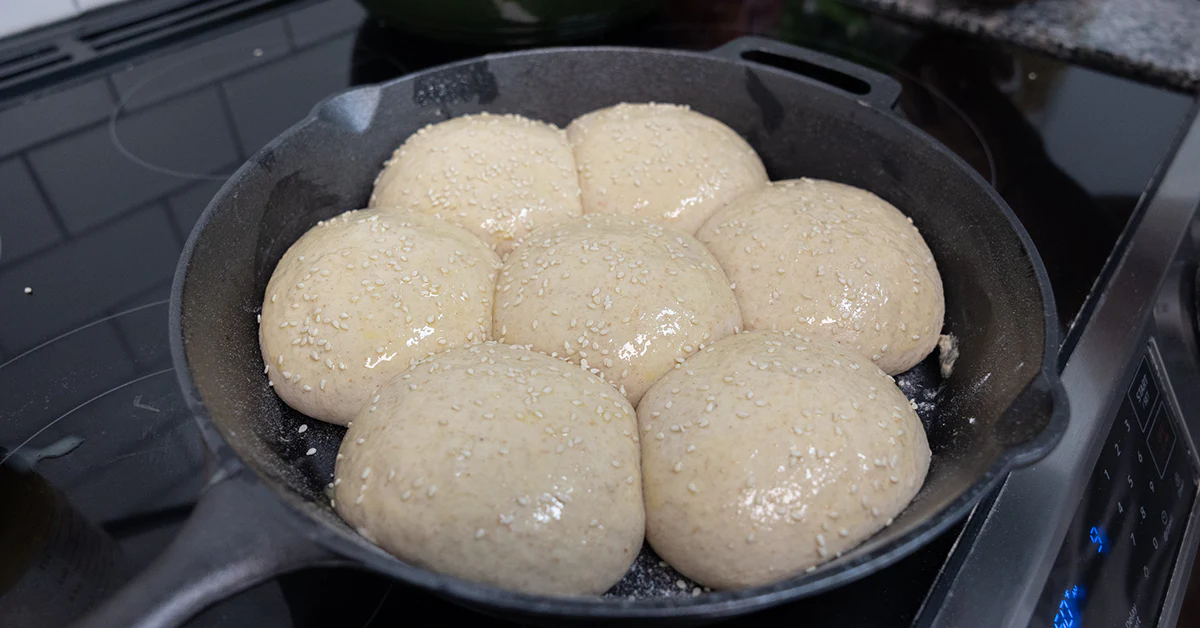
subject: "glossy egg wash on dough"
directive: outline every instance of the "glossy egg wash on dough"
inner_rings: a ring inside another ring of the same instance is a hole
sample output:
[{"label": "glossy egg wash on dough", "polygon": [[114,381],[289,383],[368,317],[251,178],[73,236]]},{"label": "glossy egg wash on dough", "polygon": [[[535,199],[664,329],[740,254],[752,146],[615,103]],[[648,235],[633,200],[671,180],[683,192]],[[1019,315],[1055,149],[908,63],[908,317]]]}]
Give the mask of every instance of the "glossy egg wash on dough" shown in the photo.
[{"label": "glossy egg wash on dough", "polygon": [[332,506],[360,535],[402,560],[433,570],[519,592],[552,595],[602,595],[626,574],[646,540],[669,565],[704,586],[732,589],[775,583],[838,557],[891,523],[921,489],[931,456],[922,423],[891,377],[923,360],[939,339],[945,307],[938,267],[917,228],[898,209],[870,192],[835,182],[805,179],[769,183],[761,159],[732,128],[683,105],[624,103],[582,115],[564,129],[519,116],[481,113],[429,125],[402,142],[376,178],[368,210],[353,211],[317,224],[286,252],[266,287],[259,338],[269,382],[288,405],[317,419],[349,426],[337,455]]},{"label": "glossy egg wash on dough", "polygon": [[376,179],[369,206],[385,210],[392,207],[435,215],[471,230],[504,255],[534,228],[581,215],[581,193],[575,171],[575,162],[564,131],[548,124],[519,116],[483,113],[458,117],[420,129],[396,150]]},{"label": "glossy egg wash on dough", "polygon": [[663,558],[682,573],[713,588],[739,588],[777,582],[840,555],[891,522],[920,489],[929,466],[930,452],[921,422],[891,378],[861,356],[823,340],[778,332],[745,332],[713,344],[656,382],[638,406],[647,519],[647,541]]},{"label": "glossy egg wash on dough", "polygon": [[412,213],[382,215],[370,210],[351,211],[317,224],[288,249],[273,273],[265,293],[260,326],[260,346],[270,384],[288,405],[313,418],[344,425],[359,411],[376,388],[406,368],[413,361],[457,345],[486,340],[490,336],[493,292],[500,259],[480,240],[467,231],[433,217]]},{"label": "glossy egg wash on dough", "polygon": [[696,236],[711,250],[733,282],[747,330],[789,330],[823,337],[861,353],[890,375],[904,372],[922,360],[935,348],[942,329],[945,307],[942,283],[933,255],[910,219],[892,205],[870,192],[831,181],[800,179],[774,183],[742,197],[715,213]]},{"label": "glossy egg wash on dough", "polygon": [[419,362],[381,388],[350,426],[338,454],[334,486],[336,510],[361,534],[398,557],[443,572],[513,590],[556,595],[601,594],[619,580],[641,550],[644,526],[637,428],[632,407],[613,387],[575,365],[520,347],[490,342],[445,351]]},{"label": "glossy egg wash on dough", "polygon": [[586,215],[582,218],[535,231],[507,257],[498,281],[493,328],[494,338],[514,344],[529,345],[536,350],[580,364],[619,388],[635,406],[651,383],[705,345],[741,330],[741,315],[725,274],[708,251],[691,236],[645,221],[606,215]]},{"label": "glossy egg wash on dough", "polygon": [[767,175],[760,158],[746,141],[724,123],[682,105],[651,103],[623,103],[580,116],[567,127],[567,133],[577,164],[584,212],[614,214],[646,219],[692,235],[714,211],[735,198],[766,183]]}]

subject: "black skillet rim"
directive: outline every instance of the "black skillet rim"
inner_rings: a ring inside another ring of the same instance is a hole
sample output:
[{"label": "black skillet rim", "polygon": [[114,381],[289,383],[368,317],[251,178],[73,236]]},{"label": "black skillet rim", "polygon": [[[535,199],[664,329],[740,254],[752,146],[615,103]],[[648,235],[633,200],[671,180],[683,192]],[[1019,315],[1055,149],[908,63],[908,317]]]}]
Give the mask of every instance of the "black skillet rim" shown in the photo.
[{"label": "black skillet rim", "polygon": [[[939,535],[962,518],[1012,470],[1044,457],[1062,438],[1068,418],[1067,398],[1056,367],[1060,336],[1055,303],[1045,267],[1026,230],[997,192],[973,169],[941,143],[929,138],[935,150],[974,180],[1000,208],[1030,258],[1043,302],[1045,341],[1041,371],[1030,383],[1041,381],[1048,387],[1054,408],[1043,432],[1029,441],[1005,448],[991,468],[968,490],[937,515],[926,520],[896,542],[877,551],[769,585],[733,591],[717,591],[697,597],[625,599],[556,597],[518,593],[441,574],[404,563],[349,531],[327,526],[309,513],[309,502],[276,487],[278,480],[250,471],[285,504],[289,515],[303,530],[300,535],[341,557],[388,576],[476,606],[516,614],[589,618],[593,619],[720,618],[754,611],[822,593],[895,563]],[[331,102],[367,90],[377,89],[461,66],[516,57],[571,52],[618,52],[691,57],[701,60],[744,66],[805,82],[855,102],[855,97],[818,81],[750,61],[730,59],[703,52],[615,46],[577,47],[544,48],[486,55],[430,68],[375,85],[358,86],[320,101],[305,118],[272,140],[232,175],[213,198],[221,198],[258,159],[317,121],[319,112]],[[229,475],[248,467],[221,435],[200,398],[187,362],[181,327],[183,287],[198,238],[213,215],[215,203],[210,203],[198,220],[181,252],[171,290],[169,328],[172,358],[179,384],[208,448],[216,455],[217,467]],[[924,133],[892,111],[869,106],[869,110],[919,137]]]}]

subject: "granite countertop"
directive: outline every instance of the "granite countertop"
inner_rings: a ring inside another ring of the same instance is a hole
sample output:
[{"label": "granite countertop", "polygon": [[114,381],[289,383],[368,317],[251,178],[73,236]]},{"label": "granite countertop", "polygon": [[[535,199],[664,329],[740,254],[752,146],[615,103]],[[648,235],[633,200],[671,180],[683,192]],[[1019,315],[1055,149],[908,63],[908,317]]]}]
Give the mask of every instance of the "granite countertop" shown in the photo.
[{"label": "granite countertop", "polygon": [[989,5],[983,0],[846,0],[851,4],[913,22],[936,25],[1012,44],[1149,82],[1193,92],[1200,91],[1200,0],[1025,0],[1014,5]]}]

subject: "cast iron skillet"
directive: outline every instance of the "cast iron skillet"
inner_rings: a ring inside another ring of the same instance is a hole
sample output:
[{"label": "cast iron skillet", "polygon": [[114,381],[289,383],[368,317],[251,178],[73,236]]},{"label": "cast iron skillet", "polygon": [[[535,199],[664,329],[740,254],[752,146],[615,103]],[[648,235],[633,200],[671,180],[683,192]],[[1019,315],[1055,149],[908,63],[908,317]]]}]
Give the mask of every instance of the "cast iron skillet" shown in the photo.
[{"label": "cast iron skillet", "polygon": [[[226,183],[199,220],[181,256],[172,292],[170,321],[174,362],[182,388],[212,454],[213,480],[180,537],[151,567],[83,622],[89,626],[175,626],[204,606],[278,573],[316,564],[355,564],[477,608],[515,618],[548,622],[669,619],[693,623],[749,612],[822,592],[885,567],[921,546],[958,520],[1012,468],[1040,459],[1056,444],[1065,429],[1067,403],[1054,366],[1059,337],[1052,295],[1044,268],[1026,232],[993,189],[951,152],[892,112],[900,86],[883,75],[831,57],[772,41],[748,37],[707,53],[617,48],[564,48],[501,54],[444,66],[378,85],[354,89],[319,104],[310,116],[264,148]],[[914,501],[889,527],[848,553],[812,572],[771,586],[691,596],[661,597],[627,578],[610,597],[568,599],[519,594],[430,572],[401,562],[363,540],[335,515],[324,492],[344,429],[305,418],[283,405],[267,385],[255,323],[269,275],[286,248],[318,220],[365,205],[373,178],[386,157],[407,136],[427,124],[475,111],[512,112],[563,125],[582,113],[623,101],[683,102],[730,125],[750,141],[775,179],[809,176],[836,180],[871,190],[907,212],[921,229],[941,269],[947,303],[946,327],[961,340],[961,356],[951,377],[941,381],[932,358],[898,379],[906,393],[917,402],[934,455],[927,479]]]}]

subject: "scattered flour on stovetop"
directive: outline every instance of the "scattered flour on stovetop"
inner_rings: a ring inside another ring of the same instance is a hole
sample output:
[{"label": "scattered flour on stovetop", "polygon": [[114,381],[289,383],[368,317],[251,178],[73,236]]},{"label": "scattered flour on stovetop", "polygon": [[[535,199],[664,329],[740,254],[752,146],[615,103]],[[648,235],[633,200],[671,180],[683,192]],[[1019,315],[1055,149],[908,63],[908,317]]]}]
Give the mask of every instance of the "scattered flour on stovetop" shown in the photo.
[{"label": "scattered flour on stovetop", "polygon": [[674,597],[692,597],[708,591],[680,574],[664,561],[647,545],[643,549],[625,576],[603,596],[607,598],[619,598],[636,599]]}]

